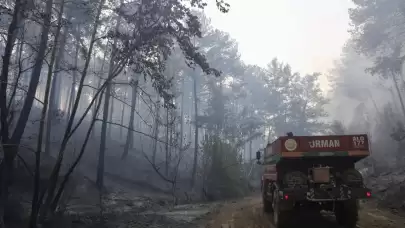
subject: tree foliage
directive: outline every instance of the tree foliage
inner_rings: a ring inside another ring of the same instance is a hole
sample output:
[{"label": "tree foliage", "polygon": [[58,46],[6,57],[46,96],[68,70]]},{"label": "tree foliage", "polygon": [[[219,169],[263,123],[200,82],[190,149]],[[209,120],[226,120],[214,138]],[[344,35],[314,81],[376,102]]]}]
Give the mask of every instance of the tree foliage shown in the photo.
[{"label": "tree foliage", "polygon": [[326,126],[321,119],[327,115],[324,106],[329,102],[323,95],[318,83],[319,74],[315,73],[302,76],[298,73],[293,73],[290,66],[287,64],[280,63],[277,59],[273,59],[265,69],[259,69],[251,68],[253,72],[257,72],[257,79],[263,83],[255,83],[255,91],[262,96],[256,98],[257,106],[264,108],[258,110],[264,117],[266,122],[270,127],[270,133],[273,137],[291,131],[298,135],[318,134],[324,131]]},{"label": "tree foliage", "polygon": [[398,0],[353,0],[354,6],[349,11],[351,29],[350,36],[342,50],[341,58],[336,63],[332,73],[332,91],[331,95],[336,105],[334,112],[336,118],[345,122],[344,126],[336,122],[331,125],[331,130],[338,133],[343,129],[350,133],[362,133],[367,132],[370,136],[373,152],[371,161],[372,165],[381,167],[391,163],[401,164],[396,151],[403,150],[402,140],[404,135],[403,125],[405,113],[405,107],[403,99],[404,84],[403,73],[405,30],[404,24],[405,20],[405,2]]},{"label": "tree foliage", "polygon": [[206,138],[202,143],[203,159],[203,163],[207,168],[204,173],[204,184],[203,186],[205,193],[209,199],[213,200],[220,199],[226,199],[239,197],[245,195],[247,192],[247,185],[245,181],[241,164],[243,163],[237,152],[237,148],[226,142],[219,137],[214,135]]},{"label": "tree foliage", "polygon": [[400,0],[354,0],[355,7],[349,10],[351,22],[353,26],[351,32],[357,46],[361,52],[370,56],[374,56],[378,53],[388,55],[392,53],[397,46],[402,46],[404,41],[405,21],[405,3]]}]

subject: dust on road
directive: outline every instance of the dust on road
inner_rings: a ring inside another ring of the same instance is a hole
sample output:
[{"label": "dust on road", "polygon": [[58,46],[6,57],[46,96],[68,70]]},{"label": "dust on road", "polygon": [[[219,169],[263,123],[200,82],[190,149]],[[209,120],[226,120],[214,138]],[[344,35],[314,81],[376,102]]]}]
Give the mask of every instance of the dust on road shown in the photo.
[{"label": "dust on road", "polygon": [[[260,197],[251,197],[241,200],[225,203],[222,208],[219,209],[217,213],[211,215],[208,223],[204,228],[219,228],[223,227],[236,228],[273,228],[271,215],[264,214],[262,211],[262,206]],[[394,214],[385,210],[377,209],[375,204],[371,203],[366,203],[361,205],[361,209],[359,215],[358,227],[363,228],[401,228],[405,227],[405,218]],[[334,220],[334,215],[324,215],[317,218],[293,218],[295,223],[290,227],[294,228],[298,227],[309,226],[312,228],[338,228]]]}]

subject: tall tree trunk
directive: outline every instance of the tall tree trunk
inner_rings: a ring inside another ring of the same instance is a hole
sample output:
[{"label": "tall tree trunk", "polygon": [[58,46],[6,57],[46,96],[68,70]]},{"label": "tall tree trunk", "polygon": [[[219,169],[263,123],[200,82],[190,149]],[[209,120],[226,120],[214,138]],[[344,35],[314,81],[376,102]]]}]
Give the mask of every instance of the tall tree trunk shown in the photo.
[{"label": "tall tree trunk", "polygon": [[[125,108],[126,104],[124,103],[122,103],[121,118],[120,123],[123,127],[124,118]],[[121,126],[120,131],[120,140],[122,139],[123,133],[123,129]],[[124,100],[126,100],[127,96],[127,89],[125,88],[124,96]]]},{"label": "tall tree trunk", "polygon": [[166,133],[165,137],[166,137],[165,143],[166,141],[165,148],[165,174],[167,178],[169,171],[169,138],[169,125],[170,127],[169,118],[169,109],[167,106],[166,111]]},{"label": "tall tree trunk", "polygon": [[[55,42],[54,50],[58,47],[58,54],[55,61],[55,72],[52,81],[52,86],[50,91],[49,106],[47,118],[46,130],[45,147],[45,154],[50,156],[51,152],[51,140],[52,120],[56,119],[59,108],[60,102],[60,85],[61,81],[59,73],[61,61],[63,61],[65,51],[65,47],[67,36],[67,31],[64,31],[60,37],[60,41],[59,45]],[[57,35],[59,36],[59,33],[61,28],[61,24],[58,27]],[[50,66],[48,74],[52,74],[52,69],[53,70]],[[59,40],[59,37],[55,37],[55,39]],[[55,58],[55,54],[51,57]],[[47,96],[46,92],[44,96]],[[61,21],[57,23],[62,23]]]},{"label": "tall tree trunk", "polygon": [[72,132],[73,122],[76,116],[78,109],[85,79],[86,79],[87,73],[89,66],[94,45],[96,39],[96,35],[100,21],[100,17],[103,7],[105,3],[105,0],[101,0],[97,8],[97,12],[95,18],[93,30],[91,35],[89,47],[87,52],[83,69],[81,72],[81,77],[79,82],[78,91],[77,90],[75,101],[73,105],[71,114],[67,124],[61,144],[59,152],[56,163],[54,166],[49,178],[49,184],[42,194],[39,203],[43,203],[42,202],[46,191],[48,193],[46,197],[45,202],[40,212],[40,221],[43,221],[51,208],[50,207],[53,200],[58,181],[59,175],[60,170],[64,156],[65,151]]},{"label": "tall tree trunk", "polygon": [[[108,111],[109,106],[111,89],[111,83],[108,83],[104,95],[105,95],[104,100],[103,119],[101,129],[100,147],[98,160],[97,173],[97,178],[96,182],[99,189],[102,189],[104,185],[104,167],[105,155],[106,145],[107,125],[108,117],[109,109]],[[113,67],[112,61],[111,59],[110,68],[111,70]]]},{"label": "tall tree trunk", "polygon": [[86,147],[87,144],[90,137],[90,134],[97,118],[97,114],[99,111],[101,104],[102,100],[97,100],[96,109],[94,113],[92,113],[92,120],[89,127],[85,137],[80,151],[79,154],[64,176],[54,199],[51,206],[51,211],[55,211],[56,208],[68,181],[71,175],[80,161],[85,151]]},{"label": "tall tree trunk", "polygon": [[[97,174],[97,178],[96,182],[100,190],[104,187],[104,163],[105,159],[106,141],[106,135],[108,115],[108,111],[112,86],[112,82],[110,81],[107,85],[105,93],[104,103],[103,118],[101,129],[100,148],[98,160]],[[117,37],[115,36],[112,46],[111,56],[110,57],[109,70],[107,79],[112,80],[114,76],[114,70],[115,66],[114,62],[116,50]],[[117,23],[115,29],[116,34],[119,30],[121,20],[121,16],[117,16]],[[123,4],[123,0],[121,0],[120,8]]]},{"label": "tall tree trunk", "polygon": [[[64,89],[64,101],[65,99],[63,106],[63,108],[61,109],[63,109],[65,113],[64,112],[65,117],[64,121],[66,121],[66,118],[68,114],[67,112],[69,107],[68,108],[69,104],[70,94],[70,90],[68,87]],[[66,83],[64,80],[64,84]]]},{"label": "tall tree trunk", "polygon": [[395,96],[394,92],[392,87],[391,87],[388,89],[392,98],[392,102],[394,105],[395,109],[397,112],[401,112],[400,108],[398,107],[397,96]]},{"label": "tall tree trunk", "polygon": [[[8,199],[8,186],[11,180],[10,178],[13,168],[14,159],[18,151],[18,145],[19,145],[25,129],[33,103],[38,85],[48,43],[48,37],[51,25],[51,17],[53,0],[46,1],[45,12],[43,15],[43,23],[37,55],[35,61],[31,75],[31,80],[28,88],[27,95],[14,131],[10,140],[8,140],[8,133],[3,133],[9,130],[3,121],[4,114],[3,111],[7,112],[4,108],[6,99],[5,90],[7,86],[4,88],[2,83],[1,91],[1,96],[4,101],[0,100],[2,113],[1,112],[2,132],[2,141],[9,145],[3,145],[4,153],[4,159],[1,161],[6,165],[2,170],[2,174],[0,186],[1,186],[0,209],[0,227],[4,227],[3,217],[4,213],[4,206]],[[7,76],[2,74],[4,73],[8,74],[8,66],[9,62],[3,58],[3,67],[1,80],[7,81]],[[14,42],[13,40],[14,32],[9,30],[8,38],[7,43],[12,42],[11,47]],[[5,53],[6,59],[8,53]]]},{"label": "tall tree trunk", "polygon": [[[14,73],[13,84],[10,89],[10,96],[8,99],[7,109],[8,115],[8,122],[7,126],[9,131],[12,129],[15,122],[15,115],[16,111],[14,107],[15,98],[17,93],[19,83],[21,80],[21,76],[23,75],[22,70],[24,69],[23,65],[23,52],[25,39],[23,34],[22,36],[19,43],[17,47],[17,53],[15,61],[18,66]],[[1,139],[1,132],[0,134],[0,141]],[[1,122],[0,124],[0,129],[1,127]],[[24,31],[24,26],[23,29]]]},{"label": "tall tree trunk", "polygon": [[[110,96],[111,102],[109,118],[109,122],[111,122],[112,123],[113,121],[114,103],[114,99],[115,100],[114,96],[115,92],[115,87],[116,86],[112,85],[112,86],[111,90],[112,89],[111,93],[112,91],[112,96]],[[109,138],[111,141],[112,137],[112,125],[113,124],[109,124],[108,127],[108,132]]]},{"label": "tall tree trunk", "polygon": [[391,73],[392,79],[396,89],[400,103],[402,112],[403,112],[404,117],[405,115],[405,107],[401,92],[399,88],[398,81],[397,83],[396,75],[393,73]]},{"label": "tall tree trunk", "polygon": [[[104,184],[104,169],[105,157],[107,129],[107,125],[109,110],[110,97],[111,93],[112,82],[111,81],[107,83],[106,89],[104,95],[103,117],[101,128],[100,147],[98,159],[97,174],[96,184],[100,190],[103,188]],[[109,68],[108,79],[112,79],[113,76],[114,60],[113,54],[110,59]],[[113,49],[114,49],[116,41],[115,41],[113,45]],[[115,51],[116,50],[111,51],[114,53]]]},{"label": "tall tree trunk", "polygon": [[[67,117],[66,121],[68,121],[70,118],[71,113],[75,98],[75,88],[77,77],[78,67],[79,51],[80,45],[79,41],[76,41],[75,52],[74,68],[72,82],[70,90],[69,99],[69,101],[67,113]],[[80,28],[80,27],[78,25],[77,30],[78,32]]]},{"label": "tall tree trunk", "polygon": [[173,146],[174,142],[173,141],[173,134],[176,128],[176,126],[174,120],[174,112],[172,109],[169,116],[170,117],[170,121],[171,125],[169,129],[169,141],[168,148],[169,146],[168,163],[169,170],[170,172],[171,161],[172,163],[173,148],[174,150]]},{"label": "tall tree trunk", "polygon": [[129,148],[133,148],[134,131],[133,133],[134,127],[135,112],[136,106],[137,92],[139,81],[139,74],[136,74],[135,77],[131,83],[132,91],[132,95],[130,113],[129,125],[127,133],[126,142],[125,144],[123,153],[121,157],[123,160],[127,157],[129,152]]},{"label": "tall tree trunk", "polygon": [[154,136],[153,151],[152,160],[153,164],[156,164],[156,162],[157,146],[159,134],[159,125],[160,107],[160,99],[159,95],[157,95],[157,99],[155,107],[155,112],[154,129]]},{"label": "tall tree trunk", "polygon": [[[102,77],[104,69],[104,68],[106,61],[107,52],[104,52],[103,60],[102,63],[100,71],[102,73],[99,76],[98,80],[97,89],[99,89],[101,85],[101,82],[103,77]],[[91,138],[95,138],[96,127],[97,125],[95,124],[91,133]],[[102,99],[102,96],[101,96],[97,99]],[[95,108],[97,107],[94,107],[93,112],[95,112]],[[93,95],[94,97],[94,94]]]},{"label": "tall tree trunk", "polygon": [[192,131],[192,120],[191,120],[193,113],[194,102],[193,101],[194,97],[193,95],[190,99],[189,121],[189,127],[188,142],[191,143],[192,143],[192,134],[193,136]]},{"label": "tall tree trunk", "polygon": [[[61,22],[63,11],[64,6],[64,2],[62,2],[61,10],[59,13],[58,21],[58,25],[51,56],[51,61],[49,65],[45,89],[44,100],[43,108],[42,109],[38,137],[37,146],[35,162],[35,170],[34,187],[34,191],[32,201],[30,220],[30,225],[29,223],[30,228],[35,228],[37,225],[37,221],[39,209],[38,201],[39,197],[40,183],[40,166],[42,147],[43,141],[43,137],[45,125],[45,120],[48,109],[48,104],[50,99],[51,81],[56,81],[52,79],[52,72],[56,57],[56,51],[58,46],[57,44],[60,31],[61,27]],[[50,132],[46,132],[46,137],[47,137]],[[44,152],[49,155],[49,148],[45,148],[48,149],[48,153]],[[60,49],[59,49],[59,56],[61,51]],[[49,140],[46,145],[48,147]],[[47,126],[51,124],[48,123]],[[50,107],[53,105],[49,105]]]},{"label": "tall tree trunk", "polygon": [[[24,37],[22,37],[22,38],[18,44],[16,50],[17,54],[15,59],[15,63],[18,67],[16,71],[15,69],[14,75],[12,89],[8,102],[7,107],[8,112],[12,112],[12,110],[11,110],[14,103],[14,99],[18,89],[18,84],[20,80],[22,67],[21,65],[22,63],[22,59],[24,44]],[[11,125],[11,123],[7,124],[9,125]],[[0,140],[1,138],[1,133],[0,135]],[[25,29],[23,26],[23,30]],[[9,126],[9,127],[10,128],[12,126]]]},{"label": "tall tree trunk", "polygon": [[[13,48],[16,38],[18,28],[18,24],[20,20],[21,12],[24,12],[26,2],[23,0],[16,0],[14,7],[14,10],[11,22],[8,29],[7,34],[6,44],[2,58],[2,68],[0,78],[0,82],[5,82],[0,84],[0,108],[1,138],[3,143],[7,143],[9,139],[9,129],[7,121],[8,114],[7,103],[7,93],[9,70],[12,54]],[[0,207],[0,227],[4,226],[2,218],[3,212]]]},{"label": "tall tree trunk", "polygon": [[252,140],[250,140],[249,143],[249,157],[250,161],[249,159],[250,163],[254,160],[251,159],[253,159],[252,150]]},{"label": "tall tree trunk", "polygon": [[185,92],[184,85],[184,77],[182,80],[182,89],[181,102],[181,106],[180,121],[180,150],[182,149],[183,145],[184,129],[184,90]]},{"label": "tall tree trunk", "polygon": [[193,87],[194,107],[194,114],[195,128],[194,147],[194,152],[193,167],[192,172],[191,187],[194,188],[196,175],[198,158],[199,143],[198,138],[199,129],[198,120],[198,111],[197,92],[197,77],[194,72],[193,77]]}]

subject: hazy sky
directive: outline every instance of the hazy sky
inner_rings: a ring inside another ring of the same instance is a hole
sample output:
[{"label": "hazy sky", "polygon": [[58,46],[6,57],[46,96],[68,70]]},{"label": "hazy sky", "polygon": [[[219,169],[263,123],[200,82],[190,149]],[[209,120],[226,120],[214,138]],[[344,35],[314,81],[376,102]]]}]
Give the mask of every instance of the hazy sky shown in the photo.
[{"label": "hazy sky", "polygon": [[351,0],[225,0],[232,5],[229,14],[221,14],[212,3],[206,12],[211,19],[214,27],[230,33],[232,37],[238,41],[242,59],[248,63],[264,66],[275,56],[282,61],[290,63],[293,69],[302,73],[318,72],[327,73],[333,64],[333,60],[339,58],[342,47],[348,37],[349,21],[348,10],[352,5]]}]

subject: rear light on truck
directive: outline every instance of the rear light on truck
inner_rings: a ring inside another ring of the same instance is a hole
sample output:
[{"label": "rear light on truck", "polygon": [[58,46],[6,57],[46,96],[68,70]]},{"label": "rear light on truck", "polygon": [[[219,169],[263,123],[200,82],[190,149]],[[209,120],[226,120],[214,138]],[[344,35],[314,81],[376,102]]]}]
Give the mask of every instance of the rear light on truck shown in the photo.
[{"label": "rear light on truck", "polygon": [[366,192],[366,196],[369,197],[371,197],[371,192]]},{"label": "rear light on truck", "polygon": [[284,199],[287,200],[289,199],[289,195],[284,195]]}]

